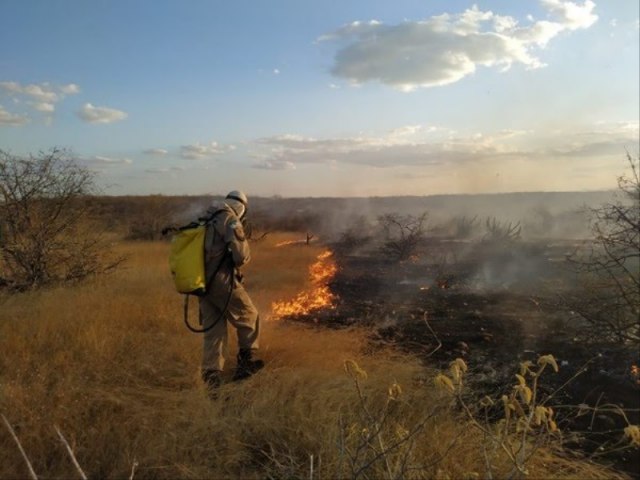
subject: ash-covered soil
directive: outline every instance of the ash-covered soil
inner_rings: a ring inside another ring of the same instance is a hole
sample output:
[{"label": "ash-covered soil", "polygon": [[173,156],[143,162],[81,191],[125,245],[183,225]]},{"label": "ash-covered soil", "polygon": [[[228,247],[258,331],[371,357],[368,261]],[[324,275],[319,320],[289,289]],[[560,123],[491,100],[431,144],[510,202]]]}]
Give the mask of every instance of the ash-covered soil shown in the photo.
[{"label": "ash-covered soil", "polygon": [[630,423],[640,424],[640,383],[631,373],[631,366],[640,364],[638,347],[613,343],[592,335],[583,320],[562,303],[563,294],[572,289],[573,275],[562,261],[571,244],[562,242],[521,245],[516,249],[469,252],[469,245],[437,242],[430,245],[427,254],[405,262],[394,262],[384,258],[374,250],[356,255],[336,254],[339,271],[330,286],[338,299],[334,308],[294,319],[335,328],[354,325],[370,327],[375,341],[389,343],[422,357],[426,364],[445,369],[455,357],[462,357],[470,368],[469,383],[472,394],[480,398],[487,394],[495,398],[510,391],[515,383],[520,362],[527,360],[536,361],[540,355],[553,354],[560,368],[559,372],[545,371],[540,391],[547,395],[554,394],[551,404],[555,405],[560,426],[570,446],[577,447],[638,477],[640,470],[639,452],[635,450],[606,454],[607,450],[623,436],[623,429],[627,424],[622,416],[603,408],[598,411],[578,414],[580,404],[592,406],[616,405],[623,409]]}]

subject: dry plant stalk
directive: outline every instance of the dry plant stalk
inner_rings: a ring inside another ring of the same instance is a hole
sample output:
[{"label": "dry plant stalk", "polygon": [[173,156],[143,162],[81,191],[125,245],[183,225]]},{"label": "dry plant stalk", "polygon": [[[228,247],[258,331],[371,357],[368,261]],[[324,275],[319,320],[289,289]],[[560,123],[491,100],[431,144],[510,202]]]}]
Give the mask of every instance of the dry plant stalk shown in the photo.
[{"label": "dry plant stalk", "polygon": [[[400,400],[402,389],[397,383],[390,384],[383,406],[374,410],[374,406],[369,403],[363,390],[361,382],[367,378],[367,374],[355,361],[349,360],[345,362],[345,370],[352,379],[358,395],[359,405],[363,418],[363,424],[352,424],[346,435],[340,418],[342,436],[340,440],[340,450],[348,455],[351,465],[351,475],[353,479],[366,478],[382,474],[384,478],[392,479],[405,478],[408,470],[425,469],[433,465],[414,467],[411,464],[416,437],[424,428],[428,421],[434,418],[435,411],[430,412],[412,427],[405,429],[397,419],[399,414],[395,406]],[[383,463],[384,467],[382,472],[377,472],[373,469],[378,461]],[[351,448],[346,444],[350,438],[357,438],[355,447]],[[394,433],[388,433],[390,428]]]},{"label": "dry plant stalk", "polygon": [[63,435],[58,427],[54,426],[55,429],[62,443],[64,444],[71,459],[78,472],[83,480],[87,480],[86,476],[79,464],[70,446]]},{"label": "dry plant stalk", "polygon": [[133,480],[134,479],[135,471],[138,465],[139,465],[138,461],[134,458],[134,461],[133,461],[131,473],[129,477],[129,480]]},{"label": "dry plant stalk", "polygon": [[18,438],[6,417],[2,414],[2,418],[6,426],[17,445],[27,465],[29,472],[30,476],[33,480],[37,480],[37,476]]},{"label": "dry plant stalk", "polygon": [[[489,418],[489,409],[496,403],[487,395],[478,403],[484,413],[483,424],[479,421],[462,394],[463,379],[468,367],[460,357],[450,363],[450,374],[441,373],[435,377],[436,386],[454,395],[472,425],[483,433],[485,440],[483,444],[483,458],[488,479],[494,479],[494,462],[499,448],[504,453],[513,467],[507,478],[523,478],[529,474],[527,466],[539,448],[561,435],[555,420],[553,408],[547,406],[550,400],[563,388],[585,370],[590,361],[559,388],[543,399],[539,397],[539,381],[542,374],[548,366],[558,373],[558,365],[552,354],[539,356],[537,364],[527,361],[520,364],[520,372],[515,375],[517,382],[509,395],[502,395],[501,400],[503,407],[503,418],[494,425]],[[614,446],[622,450],[640,444],[640,428],[630,424],[624,412],[620,412],[628,424],[623,438]]]},{"label": "dry plant stalk", "polygon": [[[545,407],[543,402],[538,401],[538,379],[549,364],[557,372],[557,364],[552,354],[539,357],[537,370],[532,370],[533,362],[525,362],[521,364],[520,373],[515,375],[519,383],[512,389],[511,395],[502,395],[501,399],[504,409],[504,417],[495,427],[489,423],[488,409],[494,405],[494,401],[486,395],[479,404],[485,412],[484,425],[479,422],[462,395],[463,378],[467,370],[467,366],[463,360],[459,358],[450,363],[450,376],[441,373],[435,378],[436,385],[452,393],[456,398],[473,426],[480,430],[484,435],[483,452],[487,478],[494,478],[492,460],[496,455],[498,447],[504,453],[513,466],[513,470],[509,473],[508,478],[519,478],[528,475],[527,464],[535,452],[550,435],[558,431],[553,415],[553,410],[549,407]],[[526,375],[533,379],[530,387],[527,382]],[[487,451],[486,445],[491,445],[491,450]]]}]

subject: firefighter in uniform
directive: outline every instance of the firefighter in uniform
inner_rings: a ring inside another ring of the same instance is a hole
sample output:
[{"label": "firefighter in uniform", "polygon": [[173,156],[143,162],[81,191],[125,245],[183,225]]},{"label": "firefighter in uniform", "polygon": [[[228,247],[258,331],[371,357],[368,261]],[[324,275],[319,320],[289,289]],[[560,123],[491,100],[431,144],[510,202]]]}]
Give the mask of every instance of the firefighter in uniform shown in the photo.
[{"label": "firefighter in uniform", "polygon": [[236,329],[239,349],[234,380],[239,380],[249,377],[264,366],[264,361],[252,358],[259,345],[259,314],[242,283],[242,276],[238,269],[250,261],[250,250],[241,222],[246,213],[248,203],[246,195],[239,191],[233,191],[228,194],[223,203],[211,207],[208,213],[213,215],[213,219],[207,226],[205,240],[205,270],[208,282],[207,294],[200,298],[199,307],[200,319],[204,329],[214,326],[204,334],[202,377],[210,388],[217,388],[221,383],[221,376],[225,361],[224,355],[227,345],[227,321]]}]

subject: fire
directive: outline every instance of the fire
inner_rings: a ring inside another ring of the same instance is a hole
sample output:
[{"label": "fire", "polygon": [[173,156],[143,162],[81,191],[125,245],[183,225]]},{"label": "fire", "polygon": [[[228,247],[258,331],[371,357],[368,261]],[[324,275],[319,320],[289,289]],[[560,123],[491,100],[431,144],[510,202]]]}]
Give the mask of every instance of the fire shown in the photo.
[{"label": "fire", "polygon": [[310,289],[299,293],[294,300],[290,301],[274,302],[272,305],[273,316],[280,317],[288,315],[305,315],[318,309],[331,306],[336,296],[330,290],[327,284],[334,276],[337,271],[337,267],[332,257],[332,252],[328,250],[321,253],[317,258],[316,262],[311,265],[309,269],[310,280],[312,285]]},{"label": "fire", "polygon": [[281,247],[290,245],[297,244],[305,243],[305,240],[290,240],[288,241],[283,241],[276,244],[275,247]]},{"label": "fire", "polygon": [[640,385],[640,367],[639,367],[636,365],[632,365],[631,368],[631,372],[630,370],[631,375],[636,381],[637,384]]}]

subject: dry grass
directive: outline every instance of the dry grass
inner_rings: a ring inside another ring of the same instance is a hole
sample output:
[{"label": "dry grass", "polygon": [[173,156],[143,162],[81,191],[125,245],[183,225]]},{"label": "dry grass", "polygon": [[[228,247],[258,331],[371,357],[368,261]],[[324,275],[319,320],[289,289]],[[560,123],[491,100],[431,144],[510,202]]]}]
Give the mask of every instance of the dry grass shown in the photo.
[{"label": "dry grass", "polygon": [[[157,243],[122,244],[119,249],[130,256],[125,270],[78,286],[0,297],[0,412],[9,418],[38,475],[49,478],[75,477],[75,470],[53,427],[58,424],[89,478],[129,478],[134,460],[139,463],[134,478],[309,478],[310,455],[314,455],[315,478],[350,478],[353,472],[345,448],[357,448],[367,424],[353,379],[344,372],[344,360],[355,360],[369,375],[362,383],[366,406],[374,413],[388,410],[387,441],[433,416],[413,438],[410,463],[424,468],[405,472],[414,478],[471,478],[484,472],[479,435],[449,409],[449,400],[432,387],[432,375],[413,359],[382,350],[370,351],[363,331],[326,331],[266,320],[261,354],[268,364],[265,370],[247,382],[222,386],[220,398],[210,402],[199,380],[201,339],[184,328],[181,317],[181,297],[173,292],[166,262],[167,244]],[[247,272],[248,289],[262,312],[267,313],[272,300],[292,298],[306,280],[306,269],[320,250],[312,246],[273,248],[285,235],[274,235],[254,246],[254,260]],[[583,461],[574,461],[542,450],[529,467],[534,478],[611,478],[613,474]],[[0,478],[24,478],[28,471],[10,434],[0,427]],[[404,389],[400,398],[389,403],[388,386],[397,382]],[[368,478],[378,478],[386,472],[380,461],[367,470]],[[395,461],[408,451],[409,441],[388,456]],[[510,469],[505,461],[496,471],[504,473]]]}]

